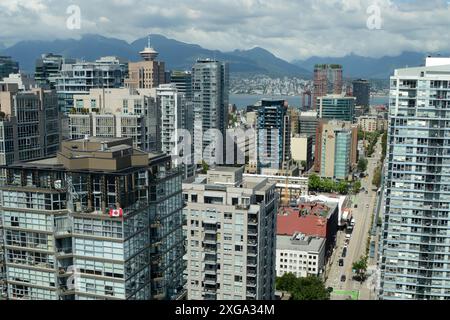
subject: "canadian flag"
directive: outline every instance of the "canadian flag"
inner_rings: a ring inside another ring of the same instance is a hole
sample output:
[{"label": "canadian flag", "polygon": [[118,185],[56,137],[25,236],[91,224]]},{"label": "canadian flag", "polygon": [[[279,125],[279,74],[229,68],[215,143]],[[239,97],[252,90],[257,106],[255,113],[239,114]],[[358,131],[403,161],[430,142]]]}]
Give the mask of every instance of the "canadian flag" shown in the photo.
[{"label": "canadian flag", "polygon": [[109,213],[110,217],[123,217],[123,209],[121,208],[117,209],[110,209]]}]

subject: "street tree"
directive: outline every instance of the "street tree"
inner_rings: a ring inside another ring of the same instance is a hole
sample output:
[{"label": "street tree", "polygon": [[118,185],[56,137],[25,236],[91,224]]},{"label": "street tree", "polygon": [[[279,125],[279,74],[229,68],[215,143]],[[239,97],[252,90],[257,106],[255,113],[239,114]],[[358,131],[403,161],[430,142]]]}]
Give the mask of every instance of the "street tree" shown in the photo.
[{"label": "street tree", "polygon": [[368,264],[368,259],[367,254],[366,256],[362,256],[359,260],[354,262],[352,266],[360,282],[362,282],[365,280]]}]

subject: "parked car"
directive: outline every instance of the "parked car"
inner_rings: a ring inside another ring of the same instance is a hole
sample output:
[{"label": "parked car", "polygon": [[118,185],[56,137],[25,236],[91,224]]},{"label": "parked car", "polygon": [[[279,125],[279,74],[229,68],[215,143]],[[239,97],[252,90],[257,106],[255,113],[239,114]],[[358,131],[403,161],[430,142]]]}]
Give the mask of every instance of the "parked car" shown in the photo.
[{"label": "parked car", "polygon": [[369,204],[366,204],[366,208],[369,208]]},{"label": "parked car", "polygon": [[359,206],[356,204],[355,203],[354,208],[357,208]]},{"label": "parked car", "polygon": [[340,258],[342,259],[339,259],[339,265],[340,267],[344,266],[344,259]]},{"label": "parked car", "polygon": [[344,275],[342,275],[340,280],[342,281],[340,282],[345,282],[346,280],[346,276]]},{"label": "parked car", "polygon": [[344,247],[342,254],[343,259],[345,256],[346,258],[347,248],[347,247]]}]

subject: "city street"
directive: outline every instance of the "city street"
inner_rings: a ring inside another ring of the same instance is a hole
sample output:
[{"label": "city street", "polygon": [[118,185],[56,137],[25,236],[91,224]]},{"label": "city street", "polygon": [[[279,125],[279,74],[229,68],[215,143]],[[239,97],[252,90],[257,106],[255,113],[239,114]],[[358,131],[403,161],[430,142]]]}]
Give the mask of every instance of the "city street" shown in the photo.
[{"label": "city street", "polygon": [[[353,262],[358,261],[366,252],[367,242],[372,218],[376,204],[376,200],[377,192],[373,190],[372,180],[374,171],[381,156],[381,138],[377,144],[372,158],[368,158],[367,177],[361,180],[362,187],[369,192],[363,191],[352,197],[351,207],[351,211],[355,220],[355,225],[351,236],[346,255],[344,258],[344,266],[339,266],[339,261],[342,257],[343,248],[345,244],[345,231],[338,232],[336,247],[328,265],[329,271],[327,272],[328,276],[326,283],[326,287],[331,287],[335,290],[349,291],[354,290],[360,291],[360,299],[366,299],[375,298],[371,294],[365,283],[361,284],[357,281],[353,280],[352,266]],[[340,280],[343,275],[347,276],[345,282]],[[356,203],[357,208],[353,208]]]}]

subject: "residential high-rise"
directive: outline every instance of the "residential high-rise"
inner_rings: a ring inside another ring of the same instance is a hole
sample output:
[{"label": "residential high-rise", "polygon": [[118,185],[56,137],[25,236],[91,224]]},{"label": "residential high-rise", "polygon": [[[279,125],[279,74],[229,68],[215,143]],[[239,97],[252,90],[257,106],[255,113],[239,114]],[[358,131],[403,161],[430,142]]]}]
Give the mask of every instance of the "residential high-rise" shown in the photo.
[{"label": "residential high-rise", "polygon": [[58,106],[56,93],[52,91],[40,89],[33,89],[30,91],[19,91],[17,84],[7,84],[0,82],[0,165],[9,165],[16,161],[26,161],[56,154],[58,150],[60,141],[60,130]]},{"label": "residential high-rise", "polygon": [[448,254],[450,250],[449,216],[450,210],[450,151],[448,136],[450,136],[450,73],[450,58],[427,58],[425,66],[395,70],[390,80],[390,95],[388,145],[384,179],[384,205],[383,224],[380,242],[381,287],[380,298],[384,300],[398,299],[431,300],[450,300],[449,268]]},{"label": "residential high-rise", "polygon": [[182,129],[182,120],[183,106],[185,98],[183,94],[178,93],[176,86],[172,84],[160,85],[156,90],[159,101],[160,102],[162,119],[161,124],[161,151],[172,155],[173,150],[177,148],[180,135],[179,130]]},{"label": "residential high-rise", "polygon": [[276,214],[278,206],[278,199],[274,184],[262,178],[243,177],[243,168],[218,167],[209,170],[206,176],[202,175],[188,183],[183,183],[183,193],[187,204],[184,210],[184,217],[187,222],[185,228],[187,248],[186,256],[187,262],[187,288],[189,300],[269,300],[274,298],[275,282],[275,252]]},{"label": "residential high-rise", "polygon": [[132,148],[131,139],[103,138],[90,138],[78,140],[64,141],[56,157],[48,158],[1,167],[6,171],[6,178],[0,186],[1,204],[0,217],[3,222],[7,296],[13,300],[75,300],[112,299],[117,300],[176,299],[183,295],[184,245],[183,232],[181,171],[177,168],[172,168],[169,155],[149,154]]},{"label": "residential high-rise", "polygon": [[79,62],[72,64],[62,64],[60,75],[56,77],[56,89],[58,93],[59,106],[61,112],[67,114],[74,108],[79,108],[74,101],[74,96],[79,95],[84,95],[89,94],[90,89],[101,88],[118,88],[123,87],[125,74],[127,73],[127,64],[121,59],[114,57],[103,57],[95,62]]},{"label": "residential high-rise", "polygon": [[261,105],[257,110],[257,144],[258,172],[262,168],[267,168],[282,169],[291,159],[291,139],[290,120],[284,100],[262,100]]},{"label": "residential high-rise", "polygon": [[317,104],[318,118],[325,120],[338,120],[354,122],[355,112],[355,97],[348,97],[343,94],[338,95],[327,95],[317,98]]},{"label": "residential high-rise", "polygon": [[132,138],[134,148],[149,152],[161,152],[161,110],[156,98],[156,89],[145,89],[131,90],[127,88],[114,88],[112,89],[91,89],[89,93],[85,95],[78,95],[74,96],[75,108],[67,115],[68,119],[68,133],[64,135],[72,139],[79,139],[85,136],[110,137],[123,137]]},{"label": "residential high-rise", "polygon": [[317,98],[324,96],[328,94],[342,94],[343,82],[343,72],[342,65],[334,64],[316,64],[314,70],[314,87],[312,100],[313,108],[317,108]]},{"label": "residential high-rise", "polygon": [[159,61],[155,60],[159,54],[150,44],[150,37],[148,44],[140,54],[143,60],[138,62],[130,62],[128,65],[128,76],[125,80],[125,86],[126,86],[132,89],[148,89],[155,88],[162,84],[166,83],[165,63],[163,61]]},{"label": "residential high-rise", "polygon": [[370,104],[370,83],[368,80],[362,79],[357,79],[359,80],[355,80],[352,82],[353,90],[353,95],[356,99],[356,105],[358,106],[362,106],[366,108],[369,108]]},{"label": "residential high-rise", "polygon": [[351,173],[351,169],[357,164],[357,125],[354,125],[350,122],[339,121],[335,120],[325,121],[319,121],[317,136],[315,154],[315,171],[320,173],[321,177],[331,178],[343,180],[347,179]]},{"label": "residential high-rise", "polygon": [[194,116],[194,137],[195,153],[197,161],[201,163],[202,159],[209,164],[225,162],[225,141],[222,142],[223,148],[219,145],[221,139],[216,139],[217,135],[213,132],[207,130],[216,130],[224,139],[228,122],[229,86],[229,72],[228,63],[225,63],[209,59],[199,59],[194,65],[192,71],[192,97]]},{"label": "residential high-rise", "polygon": [[59,75],[61,71],[63,64],[72,64],[76,63],[75,59],[66,59],[60,55],[56,55],[52,53],[44,54],[40,58],[36,60],[35,71],[35,75],[34,77],[36,82],[40,87],[52,89],[56,89],[56,79]]},{"label": "residential high-rise", "polygon": [[10,74],[14,74],[19,73],[19,63],[15,61],[9,56],[0,56],[0,79],[1,81],[4,77],[8,77]]}]

